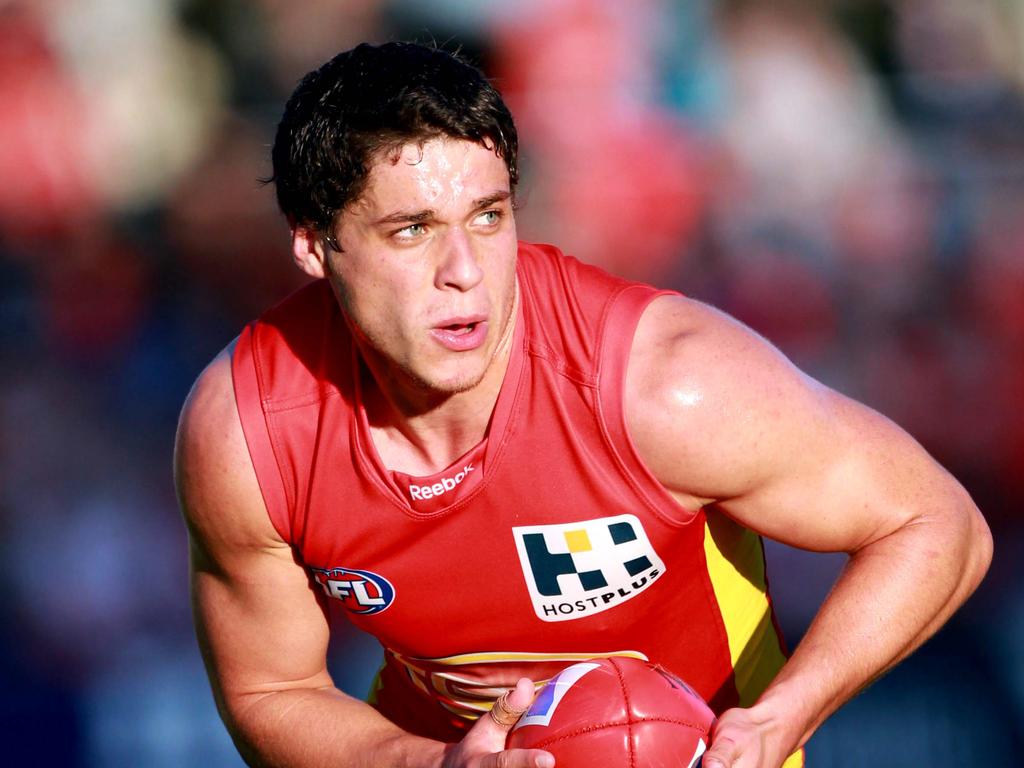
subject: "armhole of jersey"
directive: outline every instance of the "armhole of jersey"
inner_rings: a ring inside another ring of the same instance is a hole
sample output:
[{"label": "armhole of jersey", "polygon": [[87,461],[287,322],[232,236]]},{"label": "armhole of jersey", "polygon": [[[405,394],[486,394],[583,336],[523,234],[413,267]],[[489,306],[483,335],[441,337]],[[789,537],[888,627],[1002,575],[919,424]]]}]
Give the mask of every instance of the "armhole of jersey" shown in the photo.
[{"label": "armhole of jersey", "polygon": [[244,328],[232,353],[232,376],[236,402],[246,442],[269,517],[275,529],[286,543],[292,544],[288,497],[276,458],[270,433],[270,425],[262,403],[259,369],[253,347],[255,342],[251,325]]},{"label": "armhole of jersey", "polygon": [[624,399],[626,373],[636,329],[643,312],[652,301],[662,296],[680,295],[672,291],[659,291],[643,285],[633,285],[620,292],[612,301],[604,320],[600,345],[598,401],[602,426],[611,449],[626,476],[654,512],[671,524],[687,524],[696,517],[696,512],[683,507],[666,492],[642,459],[629,432],[625,414]]}]

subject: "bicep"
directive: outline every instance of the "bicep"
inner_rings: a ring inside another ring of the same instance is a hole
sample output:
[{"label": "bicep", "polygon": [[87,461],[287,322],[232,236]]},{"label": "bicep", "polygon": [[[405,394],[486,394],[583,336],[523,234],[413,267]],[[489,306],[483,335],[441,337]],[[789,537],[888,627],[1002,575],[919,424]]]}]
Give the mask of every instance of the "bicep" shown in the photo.
[{"label": "bicep", "polygon": [[792,546],[823,551],[853,551],[910,523],[923,509],[948,507],[949,495],[963,493],[956,482],[908,435],[882,415],[831,390],[802,373],[765,340],[729,317],[696,302],[675,299],[653,304],[638,326],[627,379],[627,417],[640,453],[667,490],[686,505],[712,504],[745,526]]},{"label": "bicep", "polygon": [[192,601],[198,639],[219,704],[229,714],[266,694],[297,688],[316,688],[331,685],[325,666],[329,630],[322,603],[301,564],[273,528],[266,511],[242,433],[231,385],[230,360],[225,352],[202,374],[186,404],[179,427],[175,459],[175,471],[180,501],[189,536]]},{"label": "bicep", "polygon": [[755,482],[735,497],[721,499],[718,506],[734,519],[778,541],[809,550],[854,552],[928,516],[967,501],[962,488],[913,438],[888,419],[869,408],[813,382],[802,384],[806,391],[782,407],[790,416],[790,423],[762,445],[753,447],[750,456],[763,462]]},{"label": "bicep", "polygon": [[259,551],[228,557],[211,556],[202,542],[194,539],[190,544],[192,605],[198,640],[213,684],[226,703],[235,706],[264,694],[300,688],[317,688],[332,685],[325,664],[328,639],[328,626],[324,611],[302,567],[295,562],[288,551]]}]

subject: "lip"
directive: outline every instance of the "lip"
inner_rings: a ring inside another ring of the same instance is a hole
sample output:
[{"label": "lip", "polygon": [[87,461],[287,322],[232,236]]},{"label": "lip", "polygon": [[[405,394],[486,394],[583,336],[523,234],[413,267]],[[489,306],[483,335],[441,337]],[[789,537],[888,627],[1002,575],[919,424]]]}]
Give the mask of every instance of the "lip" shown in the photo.
[{"label": "lip", "polygon": [[[486,315],[472,315],[447,318],[430,329],[430,335],[441,345],[450,350],[460,352],[471,351],[481,346],[487,338],[488,324]],[[466,326],[471,326],[470,330],[466,330]]]}]

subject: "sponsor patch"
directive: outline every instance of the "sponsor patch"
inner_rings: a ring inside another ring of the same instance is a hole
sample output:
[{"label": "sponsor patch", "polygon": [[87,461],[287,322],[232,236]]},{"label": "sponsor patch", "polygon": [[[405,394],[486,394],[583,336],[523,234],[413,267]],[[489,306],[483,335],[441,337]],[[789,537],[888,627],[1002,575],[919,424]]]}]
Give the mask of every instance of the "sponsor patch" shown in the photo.
[{"label": "sponsor patch", "polygon": [[386,578],[373,572],[341,567],[329,569],[311,568],[314,578],[328,597],[340,600],[348,611],[358,614],[375,614],[385,610],[394,602],[395,592],[394,588]]},{"label": "sponsor patch", "polygon": [[573,620],[608,610],[635,597],[652,585],[666,570],[663,562],[654,550],[639,519],[633,515],[625,515],[564,524],[513,527],[513,533],[525,580],[538,619],[551,622]]}]

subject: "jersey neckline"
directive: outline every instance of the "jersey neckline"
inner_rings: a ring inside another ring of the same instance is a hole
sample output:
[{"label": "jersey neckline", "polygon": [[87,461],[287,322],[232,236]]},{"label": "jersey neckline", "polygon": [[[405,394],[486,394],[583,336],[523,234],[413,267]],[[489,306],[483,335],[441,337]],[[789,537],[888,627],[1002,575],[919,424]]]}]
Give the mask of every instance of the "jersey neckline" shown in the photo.
[{"label": "jersey neckline", "polygon": [[[439,506],[430,504],[427,510],[416,509],[393,475],[393,471],[386,467],[372,439],[362,391],[362,372],[364,364],[353,339],[351,373],[353,377],[354,415],[351,438],[357,464],[362,472],[378,489],[382,495],[408,515],[415,518],[432,518],[451,512],[467,503],[485,487],[497,466],[507,438],[509,423],[517,401],[525,358],[525,302],[520,298],[516,311],[515,326],[508,365],[483,439],[472,448],[439,472],[420,478],[404,475],[414,480],[425,480],[460,471],[459,464],[469,456],[483,455],[480,475],[464,493],[453,494],[454,499]],[[526,290],[523,275],[517,266],[517,277],[520,292]]]}]

